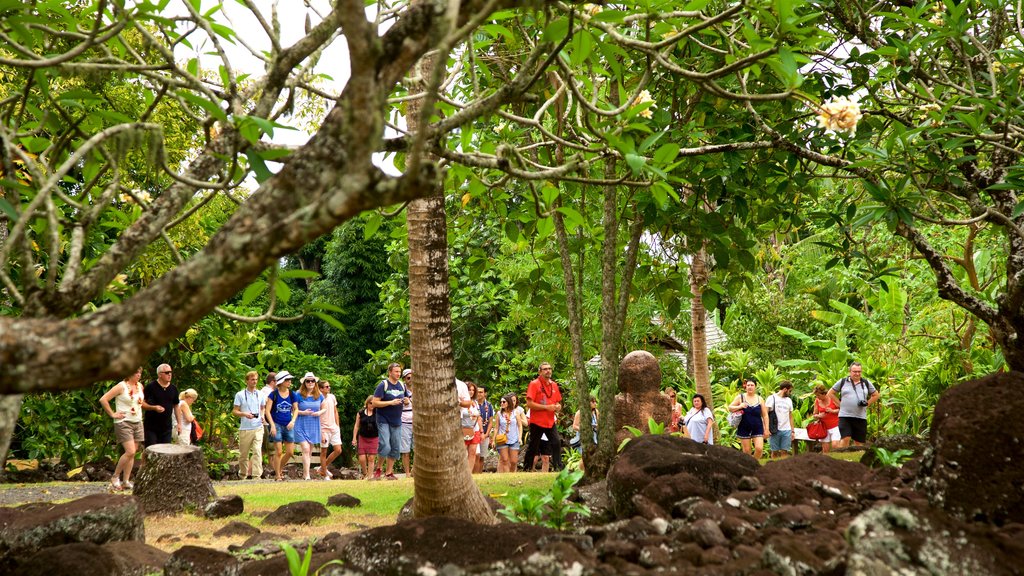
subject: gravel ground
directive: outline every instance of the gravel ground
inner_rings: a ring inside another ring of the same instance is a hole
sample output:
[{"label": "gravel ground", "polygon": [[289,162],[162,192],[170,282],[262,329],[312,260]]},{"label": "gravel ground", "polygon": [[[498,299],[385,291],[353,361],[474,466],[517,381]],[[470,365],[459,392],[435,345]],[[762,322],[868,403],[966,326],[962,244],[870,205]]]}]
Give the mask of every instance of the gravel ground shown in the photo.
[{"label": "gravel ground", "polygon": [[[28,484],[0,484],[0,506],[16,506],[33,502],[47,502],[72,500],[92,494],[110,491],[109,482],[52,482],[50,483]],[[233,484],[239,481],[218,481],[213,484],[219,486]]]}]

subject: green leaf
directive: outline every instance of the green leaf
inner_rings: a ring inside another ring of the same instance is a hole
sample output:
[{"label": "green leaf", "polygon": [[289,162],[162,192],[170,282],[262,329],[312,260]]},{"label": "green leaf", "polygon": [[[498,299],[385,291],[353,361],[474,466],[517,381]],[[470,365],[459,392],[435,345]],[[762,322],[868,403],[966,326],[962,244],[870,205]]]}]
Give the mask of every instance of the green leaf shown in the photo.
[{"label": "green leaf", "polygon": [[565,38],[569,31],[569,23],[567,17],[561,17],[551,22],[545,29],[542,35],[542,40],[548,42],[560,42]]},{"label": "green leaf", "polygon": [[276,296],[282,303],[286,303],[290,300],[291,294],[291,290],[289,286],[282,279],[278,279],[274,284],[274,288]]},{"label": "green leaf", "polygon": [[701,295],[701,300],[706,310],[711,311],[717,308],[720,298],[719,293],[712,290],[705,290]]},{"label": "green leaf", "polygon": [[1012,218],[1016,219],[1022,214],[1024,214],[1024,200],[1020,200],[1014,208],[1012,212]]},{"label": "green leaf", "polygon": [[247,306],[253,302],[259,295],[263,293],[267,285],[265,281],[261,280],[257,280],[248,286],[243,293],[240,303],[241,306]]},{"label": "green leaf", "polygon": [[177,92],[181,98],[194,105],[204,110],[213,117],[226,123],[227,119],[226,113],[217,104],[198,95],[187,91],[182,90]]},{"label": "green leaf", "polygon": [[49,147],[51,143],[49,139],[41,137],[24,137],[19,139],[22,145],[25,149],[34,154],[37,154],[41,153]]},{"label": "green leaf", "polygon": [[258,183],[263,183],[274,175],[269,169],[260,154],[260,153],[255,150],[251,149],[246,152],[249,163]]},{"label": "green leaf", "polygon": [[672,162],[677,157],[681,147],[675,143],[667,143],[660,146],[653,156],[653,161],[657,164],[666,164]]},{"label": "green leaf", "polygon": [[634,176],[639,176],[641,173],[643,168],[647,161],[647,157],[633,153],[627,153],[625,156],[626,161],[632,170]]},{"label": "green leaf", "polygon": [[371,215],[367,216],[363,231],[363,239],[368,240],[373,237],[384,221],[378,213],[374,213]]}]

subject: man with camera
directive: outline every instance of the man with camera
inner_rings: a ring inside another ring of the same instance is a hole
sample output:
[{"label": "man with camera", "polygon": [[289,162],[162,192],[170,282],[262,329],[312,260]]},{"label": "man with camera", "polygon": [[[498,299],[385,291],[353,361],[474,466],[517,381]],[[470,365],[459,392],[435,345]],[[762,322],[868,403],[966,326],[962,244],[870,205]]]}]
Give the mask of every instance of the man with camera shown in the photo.
[{"label": "man with camera", "polygon": [[867,407],[879,400],[879,392],[870,382],[862,377],[862,365],[858,362],[854,362],[850,365],[849,376],[841,379],[830,389],[827,395],[831,400],[839,404],[839,430],[841,438],[837,446],[841,448],[848,447],[852,437],[855,445],[860,446],[866,442],[867,432]]}]

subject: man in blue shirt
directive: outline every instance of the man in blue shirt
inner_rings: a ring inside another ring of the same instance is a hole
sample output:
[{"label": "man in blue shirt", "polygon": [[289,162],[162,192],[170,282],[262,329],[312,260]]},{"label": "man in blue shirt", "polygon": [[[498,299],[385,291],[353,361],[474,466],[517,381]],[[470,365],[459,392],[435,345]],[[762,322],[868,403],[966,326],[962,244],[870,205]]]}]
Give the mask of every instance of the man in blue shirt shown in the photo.
[{"label": "man in blue shirt", "polygon": [[402,425],[402,415],[403,405],[409,402],[411,395],[400,379],[402,367],[399,363],[391,363],[388,368],[388,377],[381,382],[374,391],[373,405],[375,409],[379,437],[378,450],[378,457],[385,460],[385,480],[397,480],[393,472],[395,462],[400,456]]},{"label": "man in blue shirt", "polygon": [[484,460],[490,448],[489,443],[489,428],[494,415],[494,410],[492,405],[486,398],[486,390],[483,384],[477,384],[477,400],[480,410],[482,424],[481,441],[473,473],[481,473],[483,469]]}]

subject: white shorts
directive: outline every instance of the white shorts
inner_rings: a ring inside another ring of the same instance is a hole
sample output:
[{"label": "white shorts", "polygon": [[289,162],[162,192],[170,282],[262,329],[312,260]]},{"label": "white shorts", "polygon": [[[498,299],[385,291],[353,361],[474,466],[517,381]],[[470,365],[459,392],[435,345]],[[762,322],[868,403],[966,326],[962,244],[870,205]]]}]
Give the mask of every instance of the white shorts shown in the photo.
[{"label": "white shorts", "polygon": [[321,428],[321,447],[338,446],[343,445],[341,440],[340,429],[331,429]]},{"label": "white shorts", "polygon": [[480,449],[478,454],[485,455],[488,453],[490,446],[490,437],[488,436],[482,435],[480,445]]},{"label": "white shorts", "polygon": [[827,436],[819,440],[819,442],[837,442],[841,440],[840,430],[838,426],[827,430]]}]

